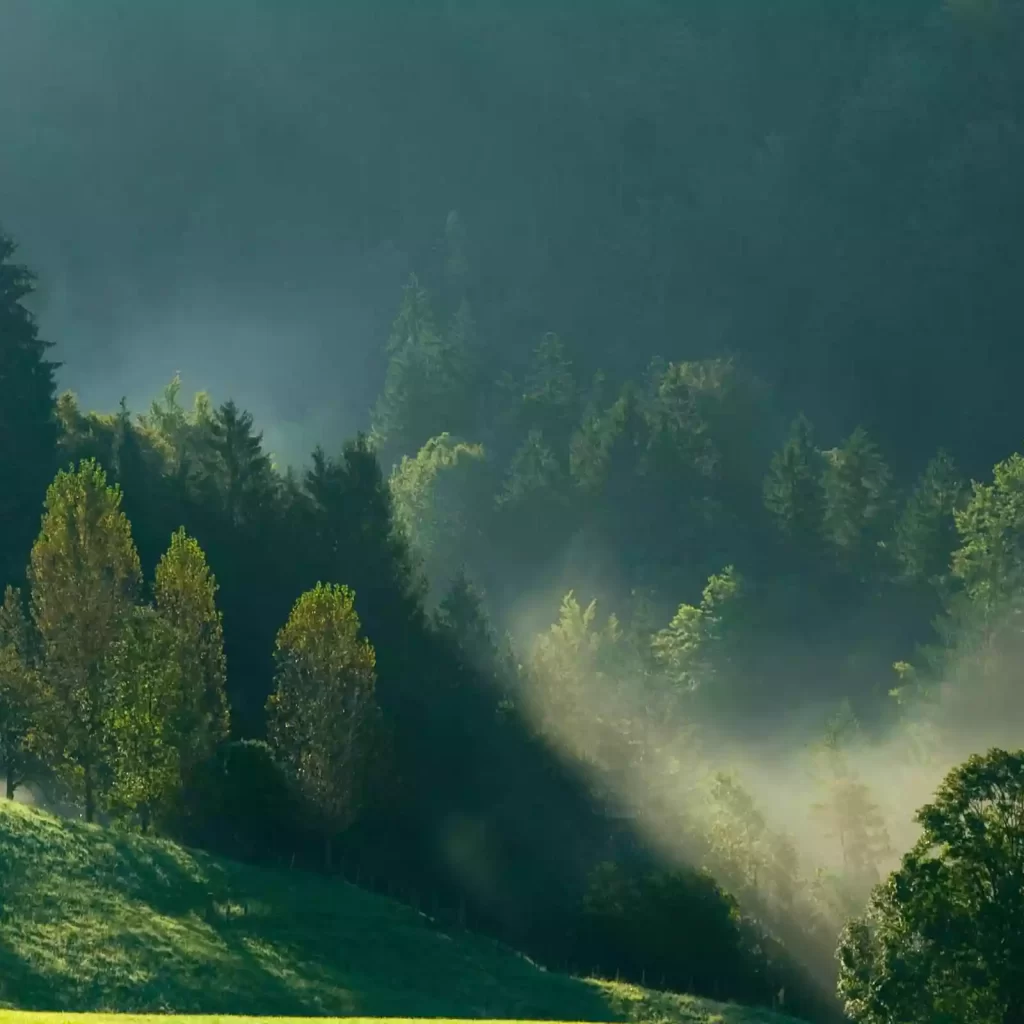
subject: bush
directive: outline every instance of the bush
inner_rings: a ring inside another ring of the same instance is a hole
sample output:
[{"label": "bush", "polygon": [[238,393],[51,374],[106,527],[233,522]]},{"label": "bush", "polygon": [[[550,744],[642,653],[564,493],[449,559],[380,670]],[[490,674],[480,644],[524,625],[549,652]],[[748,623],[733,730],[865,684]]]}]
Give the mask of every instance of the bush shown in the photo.
[{"label": "bush", "polygon": [[605,862],[592,873],[582,909],[580,951],[586,968],[596,966],[605,974],[710,995],[738,995],[751,986],[751,973],[736,902],[707,873],[691,870],[629,872],[620,865]]},{"label": "bush", "polygon": [[284,769],[274,758],[270,747],[263,741],[244,740],[225,743],[198,771],[187,795],[183,828],[186,839],[222,854],[244,860],[270,859],[284,855],[297,826],[296,799]]}]

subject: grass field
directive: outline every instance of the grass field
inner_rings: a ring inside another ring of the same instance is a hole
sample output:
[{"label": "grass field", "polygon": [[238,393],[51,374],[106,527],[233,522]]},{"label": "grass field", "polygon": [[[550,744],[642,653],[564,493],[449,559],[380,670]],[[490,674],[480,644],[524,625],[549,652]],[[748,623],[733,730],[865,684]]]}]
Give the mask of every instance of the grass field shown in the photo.
[{"label": "grass field", "polygon": [[[770,1013],[604,982],[585,981],[549,973],[492,941],[459,932],[444,933],[410,908],[347,884],[297,872],[275,872],[219,860],[160,841],[122,835],[78,822],[66,822],[18,805],[0,802],[0,1024],[51,1024],[79,1018],[72,1011],[92,1011],[88,1024],[103,1024],[103,1014],[156,1013],[167,1024],[167,1014],[204,1014],[199,1024],[211,1024],[222,1016],[315,1016],[584,1021],[632,1020],[732,1024],[784,1024],[787,1018]],[[116,1017],[118,1024],[143,1018]]]}]

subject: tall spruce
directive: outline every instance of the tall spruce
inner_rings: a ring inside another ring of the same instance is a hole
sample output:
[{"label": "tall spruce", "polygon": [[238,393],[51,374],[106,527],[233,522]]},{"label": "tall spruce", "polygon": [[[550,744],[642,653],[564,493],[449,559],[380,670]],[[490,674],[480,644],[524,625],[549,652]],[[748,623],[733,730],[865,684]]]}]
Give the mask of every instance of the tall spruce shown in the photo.
[{"label": "tall spruce", "polygon": [[34,534],[38,527],[38,515],[48,485],[56,469],[58,433],[55,372],[59,365],[46,357],[51,344],[40,338],[36,322],[26,303],[36,289],[33,273],[15,260],[16,244],[0,231],[0,525],[0,587],[21,582]]}]

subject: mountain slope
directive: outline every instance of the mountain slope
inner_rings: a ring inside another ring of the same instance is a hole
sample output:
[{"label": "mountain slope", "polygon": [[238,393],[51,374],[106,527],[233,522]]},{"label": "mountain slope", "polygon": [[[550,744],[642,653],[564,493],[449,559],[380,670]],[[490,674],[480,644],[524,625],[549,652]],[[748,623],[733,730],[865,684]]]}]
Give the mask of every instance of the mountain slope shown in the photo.
[{"label": "mountain slope", "polygon": [[79,822],[61,820],[17,804],[0,805],[0,1007],[29,1010],[281,1015],[410,1016],[579,1020],[651,1019],[732,1024],[784,1024],[785,1018],[765,1012],[546,973],[524,958],[488,940],[462,933],[444,934],[415,910],[346,884],[299,872],[275,872],[220,860],[161,841],[123,835]]}]

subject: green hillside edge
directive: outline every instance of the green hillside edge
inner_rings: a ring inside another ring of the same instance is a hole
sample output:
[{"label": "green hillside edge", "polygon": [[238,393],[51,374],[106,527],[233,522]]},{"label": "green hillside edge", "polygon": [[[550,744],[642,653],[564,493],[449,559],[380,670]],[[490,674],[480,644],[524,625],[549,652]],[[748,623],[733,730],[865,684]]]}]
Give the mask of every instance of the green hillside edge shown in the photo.
[{"label": "green hillside edge", "polygon": [[71,1011],[106,1013],[204,1014],[204,1023],[222,1016],[341,1016],[507,1020],[719,1022],[723,1024],[785,1024],[790,1018],[763,1011],[599,981],[586,981],[549,973],[491,940],[459,932],[443,933],[413,909],[342,882],[300,872],[277,872],[222,860],[163,841],[125,835],[75,821],[65,821],[14,803],[0,806],[0,1024],[51,1024],[76,1017]]}]

